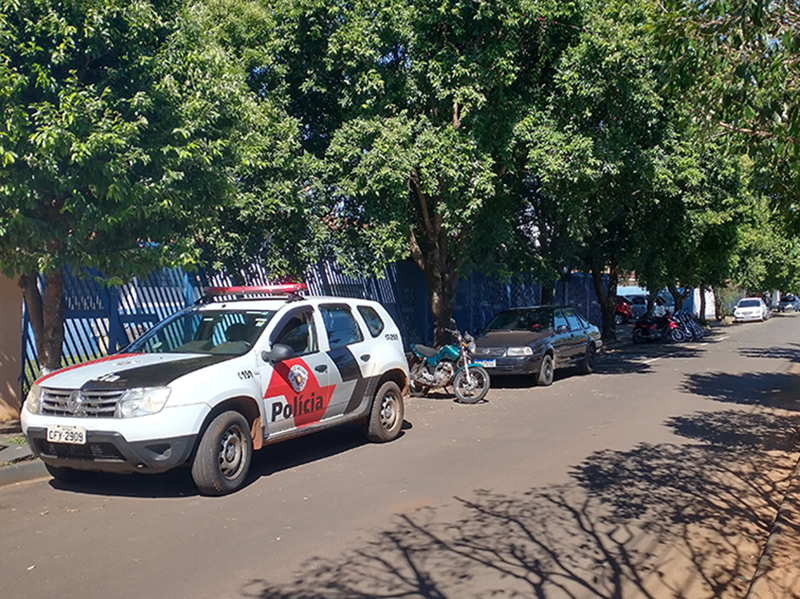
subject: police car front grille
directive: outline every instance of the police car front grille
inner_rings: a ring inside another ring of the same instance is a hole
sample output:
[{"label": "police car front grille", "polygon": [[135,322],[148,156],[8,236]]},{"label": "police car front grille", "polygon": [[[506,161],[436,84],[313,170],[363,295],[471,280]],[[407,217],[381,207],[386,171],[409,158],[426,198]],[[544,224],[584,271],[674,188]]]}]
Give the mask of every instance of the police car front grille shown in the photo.
[{"label": "police car front grille", "polygon": [[94,390],[81,392],[81,400],[72,410],[73,404],[70,400],[74,390],[44,389],[42,396],[41,412],[46,415],[88,417],[105,417],[110,418],[115,416],[117,403],[124,393],[124,390]]},{"label": "police car front grille", "polygon": [[77,445],[58,443],[51,443],[43,439],[36,439],[37,448],[40,454],[47,457],[66,459],[74,459],[90,461],[125,461],[125,458],[116,446],[108,442],[91,442],[84,445]]}]

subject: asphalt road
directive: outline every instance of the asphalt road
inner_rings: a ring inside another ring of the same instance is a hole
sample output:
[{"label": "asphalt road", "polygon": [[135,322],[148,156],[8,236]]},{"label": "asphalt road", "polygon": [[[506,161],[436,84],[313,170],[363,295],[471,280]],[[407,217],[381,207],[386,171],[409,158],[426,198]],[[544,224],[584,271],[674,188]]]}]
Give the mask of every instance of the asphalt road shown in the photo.
[{"label": "asphalt road", "polygon": [[349,426],[266,448],[256,456],[251,483],[237,494],[221,498],[198,497],[185,470],[156,476],[103,476],[73,487],[43,479],[0,489],[0,598],[253,598],[268,599],[347,598],[676,597],[743,597],[798,455],[792,451],[800,419],[800,342],[800,314],[777,315],[768,322],[718,328],[704,343],[629,347],[601,357],[595,375],[560,370],[552,388],[530,388],[524,380],[497,381],[484,403],[466,407],[445,396],[407,400],[405,434],[386,446],[367,444],[359,427]]}]

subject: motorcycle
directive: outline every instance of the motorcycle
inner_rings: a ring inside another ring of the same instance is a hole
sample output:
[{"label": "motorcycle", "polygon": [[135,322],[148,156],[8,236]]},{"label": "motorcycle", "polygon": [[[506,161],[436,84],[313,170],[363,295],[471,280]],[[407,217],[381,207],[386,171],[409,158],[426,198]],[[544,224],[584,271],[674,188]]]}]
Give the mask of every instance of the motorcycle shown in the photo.
[{"label": "motorcycle", "polygon": [[698,341],[703,339],[704,335],[703,328],[696,322],[694,315],[687,312],[680,311],[675,313],[674,318],[684,332],[687,340]]},{"label": "motorcycle", "polygon": [[[476,348],[474,339],[468,332],[463,334],[454,329],[446,329],[456,337],[456,344],[445,345],[438,349],[423,345],[411,344],[412,355],[410,373],[410,392],[412,396],[423,396],[432,388],[441,388],[452,385],[458,402],[469,404],[474,404],[484,398],[490,387],[490,378],[488,372],[482,367],[472,362],[471,354],[474,354]],[[456,326],[452,321],[451,326]]]},{"label": "motorcycle", "polygon": [[642,316],[635,322],[632,334],[634,343],[640,343],[658,341],[668,338],[675,342],[683,342],[687,339],[686,334],[682,326],[674,320],[668,312],[663,316],[657,317],[647,313]]}]

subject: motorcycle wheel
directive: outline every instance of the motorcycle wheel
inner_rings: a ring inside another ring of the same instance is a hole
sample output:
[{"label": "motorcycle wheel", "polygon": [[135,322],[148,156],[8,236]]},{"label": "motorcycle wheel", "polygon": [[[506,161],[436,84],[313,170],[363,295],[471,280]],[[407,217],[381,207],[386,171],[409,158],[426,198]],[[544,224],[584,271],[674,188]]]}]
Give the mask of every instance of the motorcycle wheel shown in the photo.
[{"label": "motorcycle wheel", "polygon": [[469,367],[469,378],[463,369],[456,373],[453,382],[454,389],[457,400],[461,403],[468,404],[472,404],[476,403],[485,397],[490,387],[490,378],[488,373],[483,367]]},{"label": "motorcycle wheel", "polygon": [[423,368],[423,363],[418,361],[411,366],[411,376],[409,382],[409,395],[412,397],[422,397],[426,395],[430,388],[431,387],[425,385],[414,379],[414,376],[420,376]]},{"label": "motorcycle wheel", "polygon": [[686,341],[686,336],[684,332],[680,329],[672,329],[670,334],[672,341],[678,343],[682,343]]},{"label": "motorcycle wheel", "polygon": [[646,342],[647,338],[640,329],[634,329],[632,335],[634,343],[639,344]]}]

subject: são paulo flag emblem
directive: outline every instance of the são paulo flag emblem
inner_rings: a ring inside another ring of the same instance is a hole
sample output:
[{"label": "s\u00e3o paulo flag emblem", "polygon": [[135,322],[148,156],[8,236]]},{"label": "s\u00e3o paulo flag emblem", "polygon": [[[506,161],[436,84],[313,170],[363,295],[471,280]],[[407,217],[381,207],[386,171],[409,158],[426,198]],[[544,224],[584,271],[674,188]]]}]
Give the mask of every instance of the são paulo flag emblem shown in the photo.
[{"label": "s\u00e3o paulo flag emblem", "polygon": [[308,371],[300,364],[294,364],[289,371],[288,376],[289,381],[294,391],[298,393],[302,392],[306,385],[308,380]]}]

